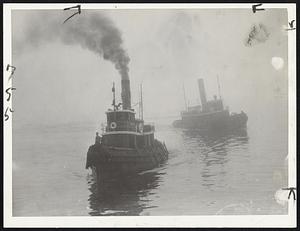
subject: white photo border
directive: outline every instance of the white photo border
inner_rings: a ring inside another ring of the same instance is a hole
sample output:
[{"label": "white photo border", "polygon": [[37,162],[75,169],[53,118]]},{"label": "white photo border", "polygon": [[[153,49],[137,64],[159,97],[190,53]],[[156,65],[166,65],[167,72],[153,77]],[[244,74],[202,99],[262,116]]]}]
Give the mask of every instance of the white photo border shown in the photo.
[{"label": "white photo border", "polygon": [[[288,215],[237,215],[187,216],[116,216],[100,217],[78,216],[33,217],[12,217],[12,120],[5,121],[3,116],[4,134],[3,179],[4,211],[4,227],[296,227],[296,211],[297,203],[291,198],[288,202]],[[61,9],[80,4],[82,9],[211,9],[242,8],[251,10],[254,3],[234,4],[128,4],[83,4],[79,3],[39,4],[3,4],[3,100],[3,115],[7,106],[11,107],[13,103],[5,101],[5,90],[10,86],[8,80],[10,72],[5,69],[7,64],[11,64],[12,59],[11,40],[11,11],[18,9],[26,10],[39,9]],[[288,34],[288,124],[289,128],[288,141],[288,187],[296,187],[296,106],[296,29]],[[278,4],[263,4],[264,9],[279,8],[285,8],[288,12],[288,22],[296,18],[296,4],[290,3],[282,3]]]}]

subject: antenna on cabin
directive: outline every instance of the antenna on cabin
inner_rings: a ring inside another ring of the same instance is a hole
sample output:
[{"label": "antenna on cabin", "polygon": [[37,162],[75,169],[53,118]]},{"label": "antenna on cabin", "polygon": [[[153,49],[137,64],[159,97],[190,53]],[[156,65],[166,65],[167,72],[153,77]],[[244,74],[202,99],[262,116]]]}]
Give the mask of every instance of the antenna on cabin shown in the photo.
[{"label": "antenna on cabin", "polygon": [[185,92],[184,82],[183,84],[183,90],[184,98],[185,106],[185,110],[187,110],[187,104]]},{"label": "antenna on cabin", "polygon": [[141,120],[143,120],[143,97],[142,88],[142,84],[140,84],[140,98],[141,96],[140,101],[140,110]]},{"label": "antenna on cabin", "polygon": [[113,91],[113,103],[112,104],[114,111],[116,110],[116,106],[115,97],[115,84],[113,81],[112,93]]},{"label": "antenna on cabin", "polygon": [[217,78],[218,88],[219,98],[221,99],[220,89],[219,76],[217,74]]}]

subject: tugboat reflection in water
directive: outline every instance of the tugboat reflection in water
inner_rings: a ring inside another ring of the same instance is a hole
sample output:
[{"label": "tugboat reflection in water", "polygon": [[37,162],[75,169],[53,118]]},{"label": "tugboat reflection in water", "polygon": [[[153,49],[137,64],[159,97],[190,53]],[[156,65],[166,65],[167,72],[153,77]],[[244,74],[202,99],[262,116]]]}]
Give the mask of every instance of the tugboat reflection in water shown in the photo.
[{"label": "tugboat reflection in water", "polygon": [[159,187],[160,178],[163,173],[153,172],[145,172],[147,173],[121,177],[117,180],[105,181],[97,182],[95,178],[91,175],[89,175],[88,183],[89,185],[90,195],[88,200],[89,202],[90,216],[115,216],[124,215],[135,216],[140,215],[145,209],[149,208],[153,208],[155,206],[149,206],[148,203],[147,197],[151,192],[153,190]]}]

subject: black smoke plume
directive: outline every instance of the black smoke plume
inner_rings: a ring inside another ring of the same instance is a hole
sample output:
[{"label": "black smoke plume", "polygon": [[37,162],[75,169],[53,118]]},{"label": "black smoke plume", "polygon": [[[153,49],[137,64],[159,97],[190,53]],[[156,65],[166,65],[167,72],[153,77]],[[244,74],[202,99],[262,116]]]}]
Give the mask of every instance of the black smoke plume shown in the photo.
[{"label": "black smoke plume", "polygon": [[13,45],[17,48],[16,50],[22,51],[26,46],[35,47],[54,40],[60,40],[65,44],[78,44],[87,49],[103,57],[104,59],[112,62],[121,75],[122,79],[129,79],[128,74],[128,65],[130,60],[126,51],[123,47],[123,42],[120,30],[113,23],[103,12],[99,12],[83,11],[63,24],[64,19],[74,12],[51,10],[38,10],[31,15],[26,28],[23,28],[23,36],[18,40],[13,38]]}]

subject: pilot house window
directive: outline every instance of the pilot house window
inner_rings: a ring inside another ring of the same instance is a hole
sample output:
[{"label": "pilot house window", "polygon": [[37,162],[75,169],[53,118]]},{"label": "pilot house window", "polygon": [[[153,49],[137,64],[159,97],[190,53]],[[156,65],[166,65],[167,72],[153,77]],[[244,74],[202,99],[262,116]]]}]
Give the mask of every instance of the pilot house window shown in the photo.
[{"label": "pilot house window", "polygon": [[117,118],[116,116],[117,121],[126,121],[130,118],[128,118],[128,113],[127,113],[119,112],[121,113],[117,113]]}]

